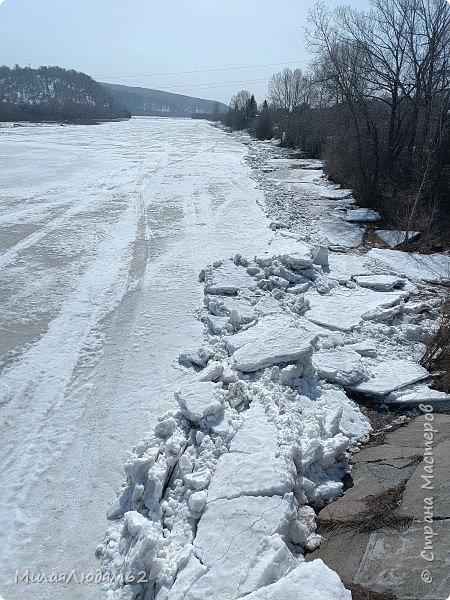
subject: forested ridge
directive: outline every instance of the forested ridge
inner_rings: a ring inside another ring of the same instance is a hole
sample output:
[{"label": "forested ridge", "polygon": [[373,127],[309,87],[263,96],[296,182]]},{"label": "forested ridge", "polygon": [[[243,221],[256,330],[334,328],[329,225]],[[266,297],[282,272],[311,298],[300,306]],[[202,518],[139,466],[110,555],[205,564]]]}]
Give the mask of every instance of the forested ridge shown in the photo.
[{"label": "forested ridge", "polygon": [[222,103],[204,99],[147,88],[101,83],[101,84],[113,97],[118,103],[130,111],[132,115],[153,116],[198,117],[219,115],[226,111],[228,107]]},{"label": "forested ridge", "polygon": [[309,155],[323,158],[326,173],[333,180],[353,189],[359,204],[379,209],[389,227],[422,231],[422,241],[430,245],[450,244],[450,146],[449,123],[450,97],[450,5],[443,0],[371,0],[371,10],[365,12],[345,7],[332,9],[320,1],[310,12],[306,40],[313,57],[307,71],[286,69],[270,79],[267,99],[255,114],[254,99],[249,91],[243,90],[233,97],[223,123],[234,129],[248,129],[259,139],[278,137],[284,146],[301,149]]},{"label": "forested ridge", "polygon": [[22,68],[17,65],[12,69],[6,66],[0,66],[0,121],[66,121],[71,122],[123,118],[130,118],[130,112],[122,108],[102,86],[87,75],[73,70],[68,70],[58,67]]}]

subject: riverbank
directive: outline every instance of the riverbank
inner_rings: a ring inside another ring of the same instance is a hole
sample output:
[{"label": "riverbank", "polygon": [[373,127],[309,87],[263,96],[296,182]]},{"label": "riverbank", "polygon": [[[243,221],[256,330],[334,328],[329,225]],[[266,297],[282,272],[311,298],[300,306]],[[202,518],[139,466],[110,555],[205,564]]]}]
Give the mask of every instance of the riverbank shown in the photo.
[{"label": "riverbank", "polygon": [[[417,363],[428,332],[436,325],[441,290],[430,287],[430,279],[443,283],[450,267],[449,257],[442,255],[429,256],[425,265],[419,258],[392,250],[374,249],[365,254],[360,213],[355,214],[350,190],[343,190],[324,179],[319,162],[294,159],[271,144],[257,143],[242,135],[237,138],[248,145],[247,161],[264,196],[263,207],[271,219],[272,240],[255,255],[240,252],[211,264],[199,273],[204,289],[204,306],[198,314],[204,325],[204,343],[198,351],[180,353],[179,360],[191,383],[173,390],[175,405],[135,449],[125,468],[127,482],[108,514],[118,521],[97,550],[106,573],[117,583],[110,588],[110,598],[136,598],[146,594],[156,598],[247,597],[278,598],[301,589],[311,598],[349,598],[338,577],[320,561],[307,562],[303,558],[321,544],[316,527],[316,513],[343,493],[346,473],[350,472],[349,453],[367,440],[372,427],[364,411],[350,398],[362,396],[370,400],[377,411],[387,403],[397,404],[405,415],[416,404],[437,394],[426,385],[431,375]],[[445,409],[448,397],[438,395],[437,402]],[[124,575],[135,578],[123,587]],[[361,219],[373,221],[372,212]],[[144,572],[144,582],[136,580]]]}]

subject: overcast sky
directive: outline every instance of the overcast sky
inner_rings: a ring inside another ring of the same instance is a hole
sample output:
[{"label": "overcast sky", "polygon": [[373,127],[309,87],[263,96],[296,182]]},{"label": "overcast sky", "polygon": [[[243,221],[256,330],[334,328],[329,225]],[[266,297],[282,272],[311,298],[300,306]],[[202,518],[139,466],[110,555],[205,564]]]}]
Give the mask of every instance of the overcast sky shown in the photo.
[{"label": "overcast sky", "polygon": [[[232,94],[243,87],[254,92],[259,103],[265,98],[269,76],[285,67],[305,67],[310,56],[305,47],[303,36],[308,10],[315,0],[125,0],[0,0],[0,62],[7,65],[56,65],[86,72],[97,80],[159,89],[228,102]],[[369,0],[327,0],[329,7],[344,4],[366,8]],[[230,70],[205,71],[226,68]]]}]

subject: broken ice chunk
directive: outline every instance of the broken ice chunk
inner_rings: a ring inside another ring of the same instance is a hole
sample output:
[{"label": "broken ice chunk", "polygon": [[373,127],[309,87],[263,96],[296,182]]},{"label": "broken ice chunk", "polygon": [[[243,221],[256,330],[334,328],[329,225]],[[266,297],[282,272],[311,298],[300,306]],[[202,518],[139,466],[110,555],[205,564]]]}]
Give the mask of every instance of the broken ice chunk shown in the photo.
[{"label": "broken ice chunk", "polygon": [[246,596],[246,600],[276,600],[285,599],[296,600],[301,597],[310,600],[351,600],[352,596],[351,592],[345,589],[338,575],[324,564],[320,558],[310,562],[303,562],[288,574],[282,578],[261,588]]},{"label": "broken ice chunk", "polygon": [[202,490],[209,485],[211,478],[211,473],[207,468],[202,470],[196,471],[192,473],[184,475],[184,479],[185,483],[195,490]]},{"label": "broken ice chunk", "polygon": [[430,376],[426,369],[415,363],[405,360],[388,360],[377,364],[373,367],[369,380],[355,385],[352,389],[358,392],[376,396],[383,396],[388,394],[393,391],[424,379]]},{"label": "broken ice chunk", "polygon": [[206,491],[199,491],[191,494],[188,501],[189,507],[192,511],[197,513],[202,512],[205,506],[207,501],[208,495]]},{"label": "broken ice chunk", "polygon": [[240,318],[240,321],[244,323],[250,323],[254,318],[254,312],[252,307],[248,301],[243,298],[212,296],[206,296],[205,303],[207,305],[208,309],[213,315],[221,317],[230,317],[233,311],[237,312]]},{"label": "broken ice chunk", "polygon": [[380,249],[371,249],[366,255],[367,259],[374,259],[380,262],[392,272],[400,275],[404,275],[409,278],[415,280],[422,280],[433,283],[443,283],[449,281],[450,267],[450,256],[440,253],[426,255],[418,253],[410,253],[387,249]]},{"label": "broken ice chunk", "polygon": [[234,353],[235,366],[239,371],[246,372],[253,372],[263,368],[277,364],[300,361],[309,358],[313,351],[313,345],[318,341],[318,336],[302,330],[294,328],[288,328],[281,332],[271,338],[266,338],[249,343],[243,346]]},{"label": "broken ice chunk", "polygon": [[269,452],[258,452],[250,454],[231,452],[222,455],[219,460],[208,491],[209,502],[222,498],[232,499],[242,496],[265,496],[282,495],[293,490],[294,484],[294,475],[295,467],[291,460],[284,456],[276,457]]},{"label": "broken ice chunk", "polygon": [[244,413],[245,417],[244,423],[234,437],[230,445],[230,452],[250,454],[265,451],[275,455],[277,448],[277,430],[275,424],[268,421],[267,416],[262,405],[258,401],[254,400],[251,404],[248,410]]},{"label": "broken ice chunk", "polygon": [[406,282],[405,279],[400,278],[395,276],[387,275],[369,275],[365,276],[357,276],[353,278],[359,286],[381,291],[389,291],[395,288],[403,288]]},{"label": "broken ice chunk", "polygon": [[341,349],[329,352],[320,352],[313,355],[312,361],[318,375],[321,379],[325,379],[333,383],[337,383],[344,386],[356,383],[360,381],[364,378],[365,374],[360,355],[352,349]]},{"label": "broken ice chunk", "polygon": [[217,268],[207,271],[205,278],[205,294],[226,295],[237,295],[240,290],[247,288],[251,289],[255,287],[255,280],[246,271],[245,267],[237,266],[233,261],[227,261]]},{"label": "broken ice chunk", "polygon": [[288,532],[291,520],[296,518],[296,507],[292,495],[286,495],[283,499],[279,496],[265,497],[244,496],[230,500],[217,500],[208,504],[200,520],[194,545],[196,555],[202,563],[208,567],[208,572],[197,580],[189,590],[184,600],[193,600],[199,598],[214,598],[219,588],[223,598],[231,599],[240,597],[281,577],[295,567],[295,563],[281,536],[272,537],[277,533],[282,535]]},{"label": "broken ice chunk", "polygon": [[193,382],[181,390],[174,393],[175,398],[179,404],[181,412],[192,422],[196,423],[206,416],[216,414],[223,406],[223,392],[210,382]]},{"label": "broken ice chunk", "polygon": [[196,351],[192,352],[187,352],[181,353],[178,360],[182,364],[194,365],[200,367],[204,367],[207,363],[213,353],[210,349],[202,347]]},{"label": "broken ice chunk", "polygon": [[386,397],[385,402],[389,404],[408,406],[412,407],[421,404],[425,404],[433,406],[433,410],[438,411],[448,411],[450,408],[450,395],[444,392],[432,389],[427,384],[417,384],[417,385],[405,387],[392,392]]},{"label": "broken ice chunk", "polygon": [[419,233],[421,232],[413,231],[408,232],[399,230],[376,230],[376,236],[389,247],[393,248],[405,242],[408,233],[408,240],[414,239],[421,234]]},{"label": "broken ice chunk", "polygon": [[361,208],[356,209],[347,210],[346,220],[350,222],[373,222],[381,220],[381,217],[379,213],[371,209]]},{"label": "broken ice chunk", "polygon": [[377,357],[377,350],[376,343],[370,340],[364,340],[364,341],[352,344],[347,346],[362,356],[373,357]]},{"label": "broken ice chunk", "polygon": [[326,266],[328,266],[329,261],[328,256],[328,248],[325,246],[320,246],[314,251],[313,256],[313,263],[317,265]]},{"label": "broken ice chunk", "polygon": [[216,382],[221,378],[224,371],[224,366],[218,361],[211,361],[206,368],[201,371],[197,376],[197,380],[201,382],[211,381]]},{"label": "broken ice chunk", "polygon": [[390,308],[404,298],[408,296],[407,292],[377,292],[367,289],[361,289],[358,294],[353,293],[344,294],[332,290],[329,294],[324,296],[314,295],[308,295],[310,302],[311,309],[305,313],[305,317],[315,323],[334,329],[345,331],[350,331],[359,325],[366,314],[379,309]]},{"label": "broken ice chunk", "polygon": [[266,316],[272,314],[280,313],[284,312],[279,302],[273,297],[274,296],[269,295],[261,298],[255,306],[254,309],[256,313],[260,316]]}]

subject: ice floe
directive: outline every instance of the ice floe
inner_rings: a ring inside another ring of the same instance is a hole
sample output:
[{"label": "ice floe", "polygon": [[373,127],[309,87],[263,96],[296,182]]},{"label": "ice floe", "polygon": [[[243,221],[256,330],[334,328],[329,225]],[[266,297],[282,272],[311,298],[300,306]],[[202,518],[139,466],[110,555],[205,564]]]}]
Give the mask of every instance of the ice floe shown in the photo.
[{"label": "ice floe", "polygon": [[359,286],[381,291],[390,291],[396,288],[403,288],[405,284],[405,280],[401,278],[395,276],[385,275],[362,275],[354,277],[354,279]]},{"label": "ice floe", "polygon": [[367,257],[376,261],[395,274],[402,275],[414,280],[420,280],[432,283],[444,283],[450,281],[450,256],[446,254],[433,254],[425,255],[417,253],[410,253],[387,249],[373,249],[368,252]]},{"label": "ice floe", "polygon": [[417,385],[408,386],[391,392],[385,399],[386,404],[410,406],[411,407],[417,407],[421,404],[431,405],[434,411],[445,410],[450,410],[450,395],[444,392],[432,389],[427,384],[415,384]]},{"label": "ice floe", "polygon": [[315,353],[313,357],[313,364],[319,377],[328,381],[346,386],[356,383],[365,378],[365,371],[363,367],[360,355],[354,349],[347,348],[332,351]]},{"label": "ice floe", "polygon": [[359,326],[363,319],[375,317],[381,311],[392,307],[408,296],[407,292],[377,292],[367,289],[361,290],[357,293],[352,293],[349,289],[346,293],[332,291],[326,296],[307,295],[311,308],[305,313],[305,317],[311,321],[329,328],[344,331],[350,331]]},{"label": "ice floe", "polygon": [[298,329],[292,328],[287,328],[275,336],[267,337],[262,340],[258,340],[244,345],[235,352],[233,356],[236,367],[239,371],[246,372],[253,372],[266,367],[282,363],[294,362],[308,358],[312,355],[313,349],[313,345],[317,340],[317,336],[313,334],[307,334]]},{"label": "ice floe", "polygon": [[408,240],[412,240],[416,238],[420,235],[420,232],[414,231],[409,232],[398,230],[376,230],[376,235],[383,243],[392,248],[396,247],[405,242],[408,236]]},{"label": "ice floe", "polygon": [[346,220],[350,222],[375,222],[381,220],[380,214],[372,209],[359,208],[357,209],[347,210]]},{"label": "ice floe", "polygon": [[182,390],[175,392],[175,397],[180,407],[182,413],[192,422],[197,422],[209,415],[215,414],[222,408],[223,404],[221,395],[222,393],[214,384],[207,382],[196,382],[190,384],[190,386]]},{"label": "ice floe", "polygon": [[384,396],[398,389],[430,377],[428,371],[419,365],[408,360],[399,360],[391,360],[376,363],[370,371],[370,375],[368,380],[354,386],[352,390],[365,394],[377,396]]}]

